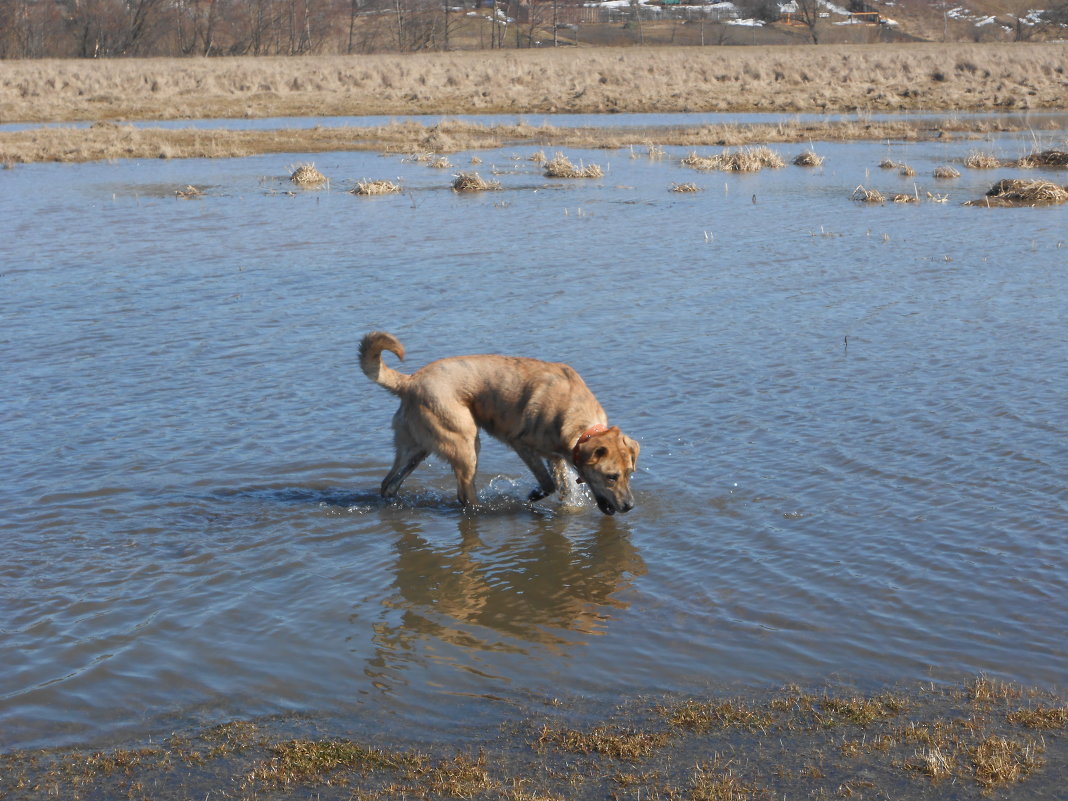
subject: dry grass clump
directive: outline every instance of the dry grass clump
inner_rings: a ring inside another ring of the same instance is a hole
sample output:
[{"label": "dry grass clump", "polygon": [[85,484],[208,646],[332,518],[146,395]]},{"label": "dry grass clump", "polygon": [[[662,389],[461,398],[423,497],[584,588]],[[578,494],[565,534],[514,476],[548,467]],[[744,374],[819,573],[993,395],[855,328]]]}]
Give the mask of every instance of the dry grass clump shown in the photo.
[{"label": "dry grass clump", "polygon": [[452,760],[443,760],[422,778],[422,783],[429,793],[456,798],[471,798],[496,788],[497,784],[492,778],[486,768],[486,756],[481,752],[476,760],[462,754],[457,754]]},{"label": "dry grass clump", "polygon": [[890,159],[883,159],[878,166],[882,169],[890,170],[893,169],[897,169],[902,165]]},{"label": "dry grass clump", "polygon": [[668,734],[660,732],[647,732],[603,725],[586,732],[575,730],[554,730],[547,724],[541,731],[537,744],[543,746],[548,744],[572,753],[589,754],[594,753],[625,761],[635,761],[647,756],[667,742]]},{"label": "dry grass clump", "polygon": [[792,163],[796,166],[807,167],[817,167],[822,165],[825,159],[821,156],[810,150],[806,150],[794,158]]},{"label": "dry grass clump", "polygon": [[1034,742],[1021,743],[996,735],[991,735],[979,742],[970,752],[975,771],[975,779],[982,788],[988,791],[998,786],[1019,781],[1040,767],[1044,763],[1038,755],[1043,748]]},{"label": "dry grass clump", "polygon": [[700,191],[700,188],[694,183],[672,183],[671,188],[671,192],[686,193],[695,193]]},{"label": "dry grass clump", "polygon": [[879,190],[872,188],[867,188],[860,184],[850,196],[853,201],[865,203],[885,203],[886,198]]},{"label": "dry grass clump", "polygon": [[372,181],[359,181],[352,193],[358,195],[380,195],[398,193],[402,191],[401,186],[389,180],[374,180]]},{"label": "dry grass clump", "polygon": [[551,178],[599,178],[604,174],[600,166],[595,164],[575,166],[563,153],[557,153],[554,158],[546,163],[544,170],[545,176]]},{"label": "dry grass clump", "polygon": [[1025,726],[1029,728],[1052,730],[1068,728],[1068,706],[1054,707],[1042,705],[1030,708],[1022,708],[1008,715],[1009,722]]},{"label": "dry grass clump", "polygon": [[981,206],[1025,206],[1058,205],[1068,202],[1068,188],[1044,180],[1004,179],[994,184],[983,199],[967,201],[966,205]]},{"label": "dry grass clump", "polygon": [[403,754],[397,754],[368,747],[346,740],[291,740],[271,746],[272,758],[259,764],[247,774],[246,781],[261,784],[286,787],[295,784],[326,783],[333,774],[343,772],[366,773],[373,770],[413,767],[418,763],[418,758]]},{"label": "dry grass clump", "polygon": [[943,751],[938,745],[922,749],[916,753],[914,757],[905,761],[904,765],[906,769],[916,771],[936,782],[954,775],[957,764],[956,756],[951,752]]},{"label": "dry grass clump", "polygon": [[908,164],[901,164],[899,167],[899,171],[902,176],[907,177],[916,177],[916,170]]},{"label": "dry grass clump", "polygon": [[954,179],[960,177],[960,172],[956,169],[950,166],[943,165],[935,168],[933,172],[933,177],[937,179]]},{"label": "dry grass clump", "polygon": [[1068,167],[1068,152],[1056,150],[1048,150],[1040,152],[1034,152],[1021,158],[1015,165],[1022,168],[1048,167],[1057,168],[1064,168]]},{"label": "dry grass clump", "polygon": [[730,763],[721,766],[719,756],[710,764],[695,766],[691,782],[689,797],[692,801],[747,801],[768,797],[766,788],[742,782],[730,768]]},{"label": "dry grass clump", "polygon": [[182,199],[187,199],[202,196],[203,192],[193,185],[188,185],[182,189],[176,190],[175,193],[176,197]]},{"label": "dry grass clump", "polygon": [[974,169],[995,169],[1002,166],[1000,160],[992,154],[987,152],[976,150],[972,150],[964,160],[964,165],[969,168]]},{"label": "dry grass clump", "polygon": [[490,191],[501,190],[501,185],[499,181],[492,181],[484,179],[476,172],[474,173],[460,173],[455,176],[452,185],[452,189],[456,192],[469,192]]},{"label": "dry grass clump", "polygon": [[764,168],[780,168],[785,166],[785,162],[778,153],[765,146],[743,147],[736,150],[728,149],[711,156],[701,156],[694,152],[682,160],[682,164],[697,170],[708,171],[714,170],[744,172],[756,172]]},{"label": "dry grass clump", "polygon": [[290,181],[298,185],[305,186],[313,186],[321,184],[327,181],[326,176],[319,171],[313,164],[303,164],[296,167],[290,176]]},{"label": "dry grass clump", "polygon": [[914,203],[919,203],[919,198],[917,194],[898,193],[891,196],[891,202],[901,204]]},{"label": "dry grass clump", "polygon": [[446,156],[439,156],[430,161],[428,165],[430,168],[441,169],[448,169],[453,167]]},{"label": "dry grass clump", "polygon": [[707,703],[691,700],[664,711],[665,718],[674,726],[698,732],[704,732],[715,729],[739,728],[749,731],[766,731],[774,722],[774,717],[766,711],[753,708],[745,703],[730,701]]},{"label": "dry grass clump", "polygon": [[547,159],[543,150],[540,150],[528,156],[528,160],[535,163],[545,163]]},{"label": "dry grass clump", "polygon": [[980,675],[965,686],[964,691],[965,697],[974,704],[988,704],[998,701],[1014,700],[1022,697],[1022,691],[1020,687],[1012,683],[990,678],[984,675]]},{"label": "dry grass clump", "polygon": [[[666,157],[666,152],[662,146],[658,144],[647,142],[644,146],[646,151],[645,155],[650,160],[660,160]],[[633,145],[630,147],[630,158],[635,159],[640,158],[640,153],[636,152]]]}]

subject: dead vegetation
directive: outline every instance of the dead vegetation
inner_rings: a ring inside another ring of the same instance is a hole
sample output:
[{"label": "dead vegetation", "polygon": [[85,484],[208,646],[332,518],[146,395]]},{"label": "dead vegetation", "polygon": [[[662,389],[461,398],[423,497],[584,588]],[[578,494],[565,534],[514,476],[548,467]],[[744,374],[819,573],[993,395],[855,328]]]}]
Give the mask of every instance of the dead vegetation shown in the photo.
[{"label": "dead vegetation", "polygon": [[318,170],[313,164],[300,164],[292,172],[289,180],[293,183],[303,187],[310,187],[319,186],[326,183],[327,179],[325,175]]},{"label": "dead vegetation", "polygon": [[1050,168],[1068,168],[1068,151],[1051,149],[1046,151],[1035,152],[1023,157],[1016,162],[1016,166],[1023,168],[1037,168],[1041,167]]},{"label": "dead vegetation", "polygon": [[[6,165],[44,161],[72,162],[137,158],[239,158],[256,153],[307,153],[369,150],[403,155],[407,161],[429,164],[445,157],[442,150],[428,149],[428,142],[451,152],[501,148],[503,142],[555,148],[648,148],[648,132],[628,126],[555,127],[547,125],[533,126],[523,122],[508,124],[484,124],[476,121],[446,120],[430,125],[411,120],[361,127],[339,125],[275,130],[171,128],[111,124],[77,128],[50,127],[0,131],[0,162]],[[844,120],[747,124],[723,123],[673,127],[659,132],[657,146],[747,148],[756,152],[774,142],[845,141],[889,139],[914,141],[934,138],[949,130],[962,138],[1013,129],[1004,123],[968,118],[931,122],[918,119],[902,118],[875,122]],[[725,158],[711,160],[709,169],[734,168]],[[541,163],[546,157],[540,149],[529,160]],[[776,166],[781,158],[770,157],[761,166]],[[659,150],[653,149],[648,158],[660,159]]]},{"label": "dead vegetation", "polygon": [[995,155],[988,152],[976,150],[972,150],[967,156],[964,161],[965,166],[971,169],[995,169],[1002,166],[1001,162]]},{"label": "dead vegetation", "polygon": [[695,183],[689,182],[687,183],[672,183],[671,188],[671,192],[682,193],[695,193],[700,191],[700,188]]},{"label": "dead vegetation", "polygon": [[455,176],[452,184],[452,188],[455,192],[462,193],[501,190],[501,182],[483,179],[477,172],[472,173],[460,173]]},{"label": "dead vegetation", "polygon": [[702,156],[694,152],[682,159],[682,164],[700,171],[708,171],[757,172],[764,168],[780,168],[785,166],[785,162],[778,153],[765,146],[748,146],[735,149],[727,149],[717,154]]},{"label": "dead vegetation", "polygon": [[1020,179],[1002,179],[995,183],[983,198],[969,201],[964,205],[977,206],[1026,207],[1056,205],[1068,202],[1068,187],[1061,186],[1050,181],[1039,179],[1034,180]]},{"label": "dead vegetation", "polygon": [[598,178],[604,175],[603,171],[600,166],[595,164],[583,165],[574,165],[563,152],[558,152],[552,159],[545,163],[544,170],[544,176],[551,178]]},{"label": "dead vegetation", "polygon": [[1058,44],[937,44],[878,45],[763,46],[648,48],[538,48],[458,52],[274,58],[148,59],[6,60],[0,73],[0,120],[53,122],[101,119],[184,119],[253,117],[508,113],[700,112],[755,111],[832,113],[847,111],[1060,109],[1064,102],[1063,46]]},{"label": "dead vegetation", "polygon": [[960,171],[948,165],[942,165],[935,168],[932,173],[934,178],[944,180],[960,178]]},{"label": "dead vegetation", "polygon": [[869,188],[862,185],[858,185],[851,195],[851,199],[857,202],[873,204],[881,204],[886,202],[886,196],[876,188]]},{"label": "dead vegetation", "polygon": [[380,195],[400,193],[402,190],[401,186],[389,180],[365,180],[358,182],[355,188],[351,192],[357,195]]},{"label": "dead vegetation", "polygon": [[824,162],[824,157],[817,154],[811,150],[806,150],[794,158],[792,163],[796,166],[807,167],[820,167]]}]

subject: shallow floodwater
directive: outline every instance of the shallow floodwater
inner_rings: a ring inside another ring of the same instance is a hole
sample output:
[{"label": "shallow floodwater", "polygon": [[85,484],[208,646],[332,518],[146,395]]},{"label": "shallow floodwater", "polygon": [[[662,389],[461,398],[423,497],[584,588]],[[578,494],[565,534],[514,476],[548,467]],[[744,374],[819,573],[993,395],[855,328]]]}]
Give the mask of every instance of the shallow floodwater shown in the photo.
[{"label": "shallow floodwater", "polygon": [[[824,167],[700,174],[680,165],[681,149],[651,160],[644,151],[567,151],[606,170],[601,180],[544,179],[529,147],[451,156],[453,170],[367,153],[277,155],[240,159],[17,166],[0,174],[0,352],[4,376],[0,407],[0,748],[148,737],[179,724],[258,716],[310,716],[340,727],[384,729],[430,739],[497,722],[516,704],[559,697],[611,700],[621,694],[846,680],[864,685],[985,675],[1061,687],[1068,672],[1068,501],[1065,300],[1068,295],[1068,208],[964,208],[998,179],[1037,172],[965,170],[958,160],[977,146],[1014,159],[1035,144],[1024,138],[979,142],[819,144]],[[491,351],[567,361],[580,371],[616,424],[641,443],[635,510],[623,517],[523,502],[535,482],[511,451],[483,441],[479,512],[460,512],[448,466],[434,459],[410,476],[397,502],[383,503],[375,491],[390,462],[393,398],[358,371],[357,341],[368,329],[390,330],[408,347],[407,371],[446,355]],[[859,205],[848,198],[859,183],[889,192],[949,195],[946,203]],[[461,168],[501,181],[502,191],[465,196],[448,189]],[[327,190],[294,190],[286,175],[307,160],[332,179]],[[404,194],[369,198],[347,193],[358,179],[401,179]],[[911,164],[916,179],[877,169],[884,157]],[[935,165],[956,163],[963,176],[951,182],[929,178]],[[703,191],[674,194],[670,185],[692,182]],[[174,196],[188,184],[204,192],[192,199]],[[803,148],[775,146],[788,160]]]}]

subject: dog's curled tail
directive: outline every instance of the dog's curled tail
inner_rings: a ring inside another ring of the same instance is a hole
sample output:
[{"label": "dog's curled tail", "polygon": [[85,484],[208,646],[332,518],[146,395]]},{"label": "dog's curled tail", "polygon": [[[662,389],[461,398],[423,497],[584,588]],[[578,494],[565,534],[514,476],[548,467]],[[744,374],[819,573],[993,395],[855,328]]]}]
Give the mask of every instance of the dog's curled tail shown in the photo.
[{"label": "dog's curled tail", "polygon": [[364,335],[359,347],[359,356],[361,369],[370,379],[396,395],[410,382],[410,376],[392,369],[383,362],[381,355],[384,350],[390,351],[403,360],[405,356],[405,349],[396,338],[385,332],[375,331]]}]

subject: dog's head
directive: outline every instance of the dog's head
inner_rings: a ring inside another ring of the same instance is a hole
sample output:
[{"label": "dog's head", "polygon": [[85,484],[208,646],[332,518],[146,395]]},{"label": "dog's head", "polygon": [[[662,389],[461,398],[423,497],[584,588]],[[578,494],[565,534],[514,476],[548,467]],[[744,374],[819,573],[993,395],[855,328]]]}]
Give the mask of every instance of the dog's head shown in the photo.
[{"label": "dog's head", "polygon": [[637,442],[623,434],[619,428],[614,426],[588,436],[584,435],[574,449],[573,460],[579,475],[578,482],[588,484],[599,508],[606,515],[629,511],[635,504],[629,485],[630,476],[634,472],[640,448]]}]

